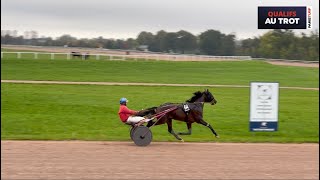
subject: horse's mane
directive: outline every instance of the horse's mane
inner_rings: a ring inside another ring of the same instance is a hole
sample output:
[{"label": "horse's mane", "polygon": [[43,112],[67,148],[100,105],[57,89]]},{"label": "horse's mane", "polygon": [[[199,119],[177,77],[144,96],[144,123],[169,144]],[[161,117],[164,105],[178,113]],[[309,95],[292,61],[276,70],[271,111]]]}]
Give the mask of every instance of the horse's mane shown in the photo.
[{"label": "horse's mane", "polygon": [[196,101],[194,100],[196,100],[202,96],[202,92],[198,91],[193,93],[195,95],[188,100],[185,102],[189,102],[192,103]]}]

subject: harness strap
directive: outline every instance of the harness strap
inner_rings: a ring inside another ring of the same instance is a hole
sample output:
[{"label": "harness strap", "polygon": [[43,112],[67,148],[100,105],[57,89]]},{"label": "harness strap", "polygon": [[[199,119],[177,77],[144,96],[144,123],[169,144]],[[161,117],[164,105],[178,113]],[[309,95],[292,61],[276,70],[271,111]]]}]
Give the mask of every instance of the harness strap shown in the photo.
[{"label": "harness strap", "polygon": [[157,118],[164,115],[169,112],[174,110],[178,108],[176,107],[172,107],[172,108],[162,111],[154,115],[154,118]]}]

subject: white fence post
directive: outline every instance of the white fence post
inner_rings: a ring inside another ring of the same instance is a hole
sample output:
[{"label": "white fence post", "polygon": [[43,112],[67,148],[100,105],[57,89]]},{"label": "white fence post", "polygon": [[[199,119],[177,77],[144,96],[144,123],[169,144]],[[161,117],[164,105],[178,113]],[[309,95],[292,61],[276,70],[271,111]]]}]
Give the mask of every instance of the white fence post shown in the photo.
[{"label": "white fence post", "polygon": [[38,59],[38,53],[34,53],[34,59]]},{"label": "white fence post", "polygon": [[1,60],[3,57],[3,52],[1,52]]},{"label": "white fence post", "polygon": [[17,52],[17,58],[20,59],[21,57],[21,53],[19,52]]},{"label": "white fence post", "polygon": [[54,58],[54,53],[51,53],[51,60],[55,59]]},{"label": "white fence post", "polygon": [[70,60],[71,54],[69,53],[67,53],[67,59]]}]

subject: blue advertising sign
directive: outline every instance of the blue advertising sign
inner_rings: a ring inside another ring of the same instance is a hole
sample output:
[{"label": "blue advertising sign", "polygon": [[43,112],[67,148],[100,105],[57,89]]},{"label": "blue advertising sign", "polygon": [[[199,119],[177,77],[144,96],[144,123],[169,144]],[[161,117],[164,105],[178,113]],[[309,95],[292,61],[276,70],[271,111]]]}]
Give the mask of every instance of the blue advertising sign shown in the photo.
[{"label": "blue advertising sign", "polygon": [[311,23],[312,17],[312,11],[311,7],[303,6],[291,6],[287,7],[279,6],[265,6],[261,7],[258,7],[258,29],[311,29],[312,27],[312,21]]}]

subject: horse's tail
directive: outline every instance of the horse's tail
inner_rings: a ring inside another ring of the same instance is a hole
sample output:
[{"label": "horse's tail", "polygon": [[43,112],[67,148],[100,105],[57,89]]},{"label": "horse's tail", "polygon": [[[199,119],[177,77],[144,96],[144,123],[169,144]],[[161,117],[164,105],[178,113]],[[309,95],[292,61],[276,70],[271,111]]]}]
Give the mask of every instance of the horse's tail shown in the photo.
[{"label": "horse's tail", "polygon": [[137,116],[150,116],[154,114],[156,114],[156,109],[159,107],[151,107],[140,111],[135,115]]}]

